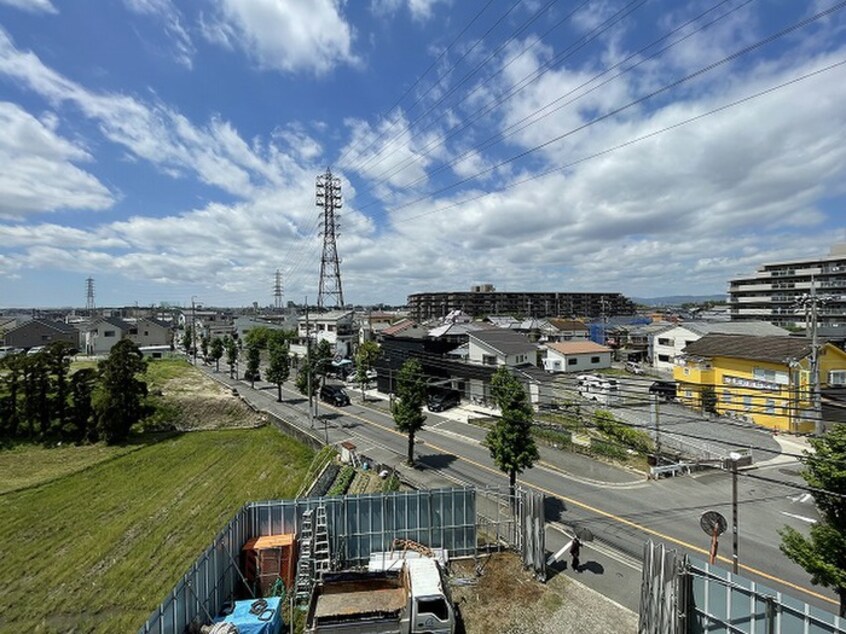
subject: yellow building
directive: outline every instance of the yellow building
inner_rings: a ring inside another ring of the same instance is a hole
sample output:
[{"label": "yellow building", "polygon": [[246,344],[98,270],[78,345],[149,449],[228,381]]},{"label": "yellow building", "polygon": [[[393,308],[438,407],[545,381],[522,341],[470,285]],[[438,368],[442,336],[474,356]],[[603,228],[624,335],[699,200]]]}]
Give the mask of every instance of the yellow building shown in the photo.
[{"label": "yellow building", "polygon": [[[678,399],[688,405],[732,417],[744,417],[763,427],[795,433],[809,433],[814,431],[811,397],[811,340],[803,337],[709,334],[685,347],[674,368],[674,377],[678,385]],[[846,353],[830,343],[820,345],[819,379],[821,388],[846,384]]]}]

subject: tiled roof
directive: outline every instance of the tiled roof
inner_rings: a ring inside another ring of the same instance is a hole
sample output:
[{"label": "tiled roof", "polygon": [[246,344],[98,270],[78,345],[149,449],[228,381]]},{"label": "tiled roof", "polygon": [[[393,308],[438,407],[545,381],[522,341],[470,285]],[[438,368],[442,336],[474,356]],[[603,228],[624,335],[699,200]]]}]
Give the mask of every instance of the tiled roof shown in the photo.
[{"label": "tiled roof", "polygon": [[531,343],[526,336],[511,330],[501,329],[489,329],[470,332],[469,336],[471,340],[475,339],[502,354],[507,355],[517,354],[538,349],[536,345]]},{"label": "tiled roof", "polygon": [[777,363],[786,363],[790,359],[799,360],[809,355],[811,351],[811,340],[805,337],[761,336],[730,334],[709,334],[685,347],[684,354],[705,357],[715,357],[719,356]]},{"label": "tiled roof", "polygon": [[415,326],[416,324],[415,322],[409,319],[403,319],[398,322],[382,330],[381,333],[385,335],[394,336],[399,334]]},{"label": "tiled roof", "polygon": [[546,344],[548,348],[552,349],[562,354],[582,354],[600,352],[611,352],[611,349],[591,341],[573,341],[571,342],[558,342]]}]

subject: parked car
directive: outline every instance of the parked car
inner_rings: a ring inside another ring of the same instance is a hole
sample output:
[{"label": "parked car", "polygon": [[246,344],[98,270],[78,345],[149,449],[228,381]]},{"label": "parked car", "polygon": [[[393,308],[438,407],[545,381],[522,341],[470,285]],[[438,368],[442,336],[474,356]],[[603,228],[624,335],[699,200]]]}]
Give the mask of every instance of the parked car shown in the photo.
[{"label": "parked car", "polygon": [[454,390],[440,390],[435,392],[430,393],[427,400],[427,405],[430,412],[440,412],[460,405],[460,393]]},{"label": "parked car", "polygon": [[320,390],[320,399],[333,405],[341,407],[350,404],[350,398],[342,386],[338,385],[323,385]]},{"label": "parked car", "polygon": [[657,395],[658,397],[668,401],[673,401],[676,397],[676,383],[672,381],[654,381],[649,389],[649,393]]},{"label": "parked car", "polygon": [[626,362],[625,366],[625,370],[636,375],[644,375],[644,370],[640,366],[640,365],[634,362]]}]

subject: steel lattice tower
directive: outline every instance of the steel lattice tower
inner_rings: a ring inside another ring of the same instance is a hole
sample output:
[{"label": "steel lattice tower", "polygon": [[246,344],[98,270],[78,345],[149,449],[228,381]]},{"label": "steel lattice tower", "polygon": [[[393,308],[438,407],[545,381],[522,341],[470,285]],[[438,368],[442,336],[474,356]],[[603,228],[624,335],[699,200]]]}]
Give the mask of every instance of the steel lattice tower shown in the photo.
[{"label": "steel lattice tower", "polygon": [[279,311],[282,307],[283,291],[282,276],[281,272],[278,268],[275,274],[274,293],[274,307]]},{"label": "steel lattice tower", "polygon": [[331,172],[328,168],[325,173],[316,178],[316,206],[323,208],[323,248],[321,262],[318,301],[318,308],[324,308],[334,298],[335,306],[340,307],[344,306],[340,268],[340,260],[338,256],[336,240],[337,230],[339,226],[338,219],[339,214],[335,212],[342,207],[340,179],[332,176]]},{"label": "steel lattice tower", "polygon": [[90,277],[86,279],[86,311],[92,311],[95,309],[94,290],[94,279]]}]

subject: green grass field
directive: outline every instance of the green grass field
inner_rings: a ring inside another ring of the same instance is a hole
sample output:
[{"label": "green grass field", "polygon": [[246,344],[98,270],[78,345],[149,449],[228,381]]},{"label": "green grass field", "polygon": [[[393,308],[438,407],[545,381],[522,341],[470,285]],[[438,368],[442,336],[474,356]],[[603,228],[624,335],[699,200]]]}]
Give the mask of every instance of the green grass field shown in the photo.
[{"label": "green grass field", "polygon": [[[43,485],[0,495],[0,621],[0,631],[67,632],[134,632],[240,506],[251,500],[294,497],[314,453],[270,427],[256,429],[195,432],[172,437],[146,446],[117,448],[130,451],[124,455],[106,455],[104,461],[63,476],[54,468]],[[11,449],[12,460],[0,463],[0,483],[8,476],[5,470],[72,459],[84,463],[90,456],[69,458],[40,447]]]}]

